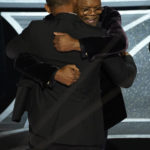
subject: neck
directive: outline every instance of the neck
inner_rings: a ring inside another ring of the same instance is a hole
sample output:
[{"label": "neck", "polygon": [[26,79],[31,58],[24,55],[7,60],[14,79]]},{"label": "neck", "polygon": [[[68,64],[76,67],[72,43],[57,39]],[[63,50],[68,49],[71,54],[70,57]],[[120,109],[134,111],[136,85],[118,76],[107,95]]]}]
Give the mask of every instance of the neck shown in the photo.
[{"label": "neck", "polygon": [[60,6],[52,10],[53,15],[56,15],[60,13],[74,13],[74,10],[73,5],[67,4],[69,5],[66,5]]}]

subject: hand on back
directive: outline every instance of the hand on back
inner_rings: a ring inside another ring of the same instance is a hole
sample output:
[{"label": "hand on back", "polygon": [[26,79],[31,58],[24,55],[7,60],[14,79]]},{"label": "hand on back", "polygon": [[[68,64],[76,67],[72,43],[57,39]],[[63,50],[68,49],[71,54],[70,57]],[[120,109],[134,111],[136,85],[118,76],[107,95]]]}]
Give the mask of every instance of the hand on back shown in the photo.
[{"label": "hand on back", "polygon": [[53,42],[54,43],[54,47],[55,47],[57,51],[62,52],[68,52],[73,50],[80,51],[80,44],[78,40],[74,38],[72,38],[69,34],[65,33],[55,32],[54,33],[55,36]]},{"label": "hand on back", "polygon": [[65,85],[69,86],[76,82],[78,81],[76,80],[78,80],[80,76],[80,72],[76,65],[69,64],[59,69],[56,73],[54,79],[55,77],[55,80]]}]

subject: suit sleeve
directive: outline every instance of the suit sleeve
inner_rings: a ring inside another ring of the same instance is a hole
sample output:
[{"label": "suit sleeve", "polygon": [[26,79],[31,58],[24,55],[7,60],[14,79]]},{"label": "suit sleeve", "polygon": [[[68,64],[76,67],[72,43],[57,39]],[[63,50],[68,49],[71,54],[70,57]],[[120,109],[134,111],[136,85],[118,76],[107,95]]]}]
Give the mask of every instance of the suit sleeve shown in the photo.
[{"label": "suit sleeve", "polygon": [[29,78],[38,83],[43,87],[48,87],[52,88],[53,87],[55,83],[54,76],[56,72],[58,69],[58,67],[47,63],[41,60],[36,56],[34,56],[28,53],[21,53],[15,60],[15,66],[16,70],[17,70],[25,77]]},{"label": "suit sleeve", "polygon": [[127,88],[131,86],[136,76],[137,70],[136,65],[132,57],[133,56],[128,55],[124,56],[115,55],[113,56],[109,56],[106,58],[104,58],[103,64],[102,66],[105,71],[109,76],[110,78],[113,82],[115,84],[120,87]]},{"label": "suit sleeve", "polygon": [[6,49],[6,53],[9,58],[15,60],[14,63],[15,68],[24,76],[29,78],[37,82],[42,86],[46,86],[53,87],[55,82],[54,79],[54,75],[58,68],[56,66],[49,64],[48,64],[43,61],[42,61],[35,56],[34,56],[29,53],[31,48],[31,47],[30,43],[32,42],[31,33],[31,31],[33,27],[33,22],[31,22],[27,28],[19,35],[9,42]]},{"label": "suit sleeve", "polygon": [[128,42],[127,37],[121,25],[121,17],[118,11],[114,10],[109,7],[104,7],[104,10],[101,16],[100,17],[102,25],[102,28],[106,29],[107,33],[107,35],[106,37],[102,36],[104,37],[87,38],[81,39],[79,41],[81,46],[82,52],[82,57],[86,57],[85,53],[86,54],[90,60],[95,59],[95,56],[98,55],[105,56],[114,54],[126,50],[128,46]]},{"label": "suit sleeve", "polygon": [[33,25],[32,21],[27,28],[25,28],[21,34],[17,36],[9,42],[6,48],[6,52],[7,56],[11,59],[13,59],[17,58],[20,53],[28,52],[30,48],[30,44],[31,40],[30,37],[30,33]]}]

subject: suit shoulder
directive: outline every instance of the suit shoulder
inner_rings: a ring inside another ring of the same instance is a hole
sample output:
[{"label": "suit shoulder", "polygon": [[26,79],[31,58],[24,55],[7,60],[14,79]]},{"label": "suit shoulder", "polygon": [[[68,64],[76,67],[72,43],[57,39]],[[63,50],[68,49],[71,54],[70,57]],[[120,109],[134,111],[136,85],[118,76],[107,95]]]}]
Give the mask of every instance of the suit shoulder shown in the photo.
[{"label": "suit shoulder", "polygon": [[47,21],[43,20],[33,20],[35,21],[31,21],[30,26],[34,27],[39,26],[41,26],[47,23]]},{"label": "suit shoulder", "polygon": [[100,21],[104,22],[103,23],[103,27],[104,26],[107,28],[109,28],[112,23],[116,23],[119,24],[117,23],[121,24],[121,17],[120,13],[116,10],[110,7],[106,6],[104,8],[103,6],[103,11],[100,17]]},{"label": "suit shoulder", "polygon": [[43,20],[33,20],[35,21],[31,21],[31,22],[28,27],[29,27],[31,33],[37,33],[35,32],[40,31],[47,28],[49,25],[47,21]]},{"label": "suit shoulder", "polygon": [[120,14],[119,11],[113,8],[106,6],[103,7],[103,12],[107,14],[108,16],[108,14],[112,16],[119,16],[120,18]]}]

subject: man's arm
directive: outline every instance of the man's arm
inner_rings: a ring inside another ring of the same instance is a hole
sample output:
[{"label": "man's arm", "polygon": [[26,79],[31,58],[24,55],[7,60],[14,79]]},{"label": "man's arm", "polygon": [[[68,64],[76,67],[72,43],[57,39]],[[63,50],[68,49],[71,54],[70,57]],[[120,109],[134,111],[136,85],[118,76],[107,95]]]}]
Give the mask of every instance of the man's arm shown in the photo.
[{"label": "man's arm", "polygon": [[80,39],[80,44],[82,48],[83,53],[86,52],[87,52],[89,58],[93,58],[93,60],[96,55],[103,55],[105,56],[110,55],[121,52],[126,50],[128,46],[128,40],[126,34],[123,29],[121,23],[121,17],[118,11],[115,10],[109,7],[104,7],[103,13],[101,14],[100,19],[102,27],[102,28],[106,29],[107,33],[108,36],[104,37],[94,38],[88,38]]},{"label": "man's arm", "polygon": [[[40,61],[35,57],[28,53],[30,50],[30,34],[33,23],[32,25],[32,21],[27,28],[19,35],[17,36],[9,42],[6,48],[6,53],[9,58],[13,60],[14,60],[15,68],[23,75],[34,80],[35,81],[41,84],[42,86],[48,82],[49,83],[48,81],[55,81],[50,79],[52,79],[55,72],[56,72],[57,68],[51,65],[49,65],[41,61]],[[52,83],[48,85],[53,86],[54,82],[50,82]]]},{"label": "man's arm", "polygon": [[56,81],[57,81],[67,86],[69,86],[75,82],[76,82],[80,75],[80,72],[78,68],[74,65],[67,65],[61,68],[59,68],[56,66],[52,64],[48,64],[42,60],[41,60],[37,57],[31,54],[30,53],[31,46],[30,45],[31,40],[30,39],[30,34],[33,27],[33,23],[31,22],[27,28],[19,35],[17,36],[9,42],[6,49],[6,53],[9,58],[14,60],[15,66],[16,69],[23,75],[39,83],[40,85],[45,86],[53,87],[55,82]]},{"label": "man's arm", "polygon": [[101,16],[101,18],[102,28],[106,29],[107,33],[107,36],[94,37],[89,38],[77,39],[72,38],[72,37],[65,33],[53,33],[55,34],[54,45],[58,51],[65,52],[74,50],[81,51],[82,57],[87,57],[90,59],[94,59],[96,55],[104,55],[102,56],[111,55],[117,53],[121,52],[119,51],[124,51],[127,49],[128,43],[126,35],[121,25],[121,17],[119,13],[115,10],[112,9],[108,7],[107,6],[104,10],[104,11]]},{"label": "man's arm", "polygon": [[127,88],[131,86],[136,76],[137,70],[136,65],[132,56],[128,54],[118,55],[114,54],[116,55],[109,56],[105,58],[104,58],[102,66],[105,71],[109,76],[113,83],[120,87],[122,87]]},{"label": "man's arm", "polygon": [[49,64],[45,62],[36,56],[32,55],[28,53],[21,53],[15,60],[15,68],[24,76],[31,79],[36,82],[40,84],[43,87],[48,87],[52,88],[55,84],[55,80],[56,81],[67,86],[69,86],[76,82],[78,79],[80,75],[80,71],[79,70],[75,65],[69,64],[60,68],[57,67],[57,66]]}]

